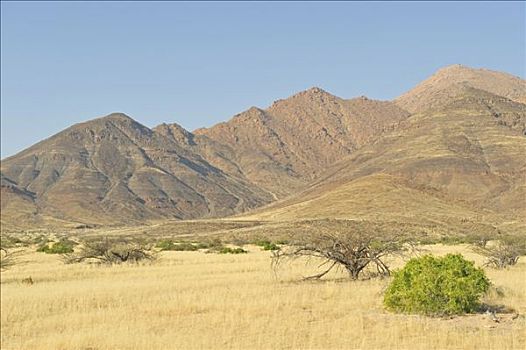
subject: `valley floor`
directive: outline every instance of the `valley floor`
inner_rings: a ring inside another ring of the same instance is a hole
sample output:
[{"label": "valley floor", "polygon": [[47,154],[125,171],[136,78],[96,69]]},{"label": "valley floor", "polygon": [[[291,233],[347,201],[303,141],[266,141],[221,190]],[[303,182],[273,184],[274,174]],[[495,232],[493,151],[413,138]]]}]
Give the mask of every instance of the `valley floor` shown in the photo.
[{"label": "valley floor", "polygon": [[[382,293],[389,279],[351,282],[342,274],[335,273],[320,281],[300,282],[300,278],[317,266],[298,262],[275,274],[270,265],[270,253],[249,245],[249,254],[235,255],[205,254],[201,252],[165,252],[159,261],[151,265],[102,267],[83,265],[64,265],[57,256],[29,251],[20,259],[24,262],[1,274],[1,349],[27,349],[238,349],[526,349],[526,343],[526,258],[516,266],[504,271],[486,270],[495,287],[485,301],[492,306],[503,305],[519,313],[519,317],[512,319],[514,314],[499,314],[501,322],[496,324],[483,314],[446,319],[390,314],[382,309]],[[426,247],[434,253],[441,254],[451,251],[460,251],[467,257],[480,263],[481,259],[464,246],[435,246]],[[30,285],[21,282],[30,275],[35,283]]]}]

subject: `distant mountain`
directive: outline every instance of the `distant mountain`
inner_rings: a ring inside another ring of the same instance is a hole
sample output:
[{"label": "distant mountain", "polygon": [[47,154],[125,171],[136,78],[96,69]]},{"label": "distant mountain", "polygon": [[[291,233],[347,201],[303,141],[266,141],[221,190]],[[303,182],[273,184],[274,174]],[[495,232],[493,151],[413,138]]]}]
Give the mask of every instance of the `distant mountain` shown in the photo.
[{"label": "distant mountain", "polygon": [[[390,102],[376,101],[363,97],[347,100],[334,96],[319,88],[311,88],[284,100],[277,101],[265,110],[254,107],[233,117],[230,121],[218,124],[208,129],[195,130],[195,135],[203,135],[219,143],[229,146],[238,165],[244,175],[254,183],[280,198],[295,192],[317,177],[329,166],[363,146],[375,140],[385,131],[393,129],[410,114]],[[207,158],[211,163],[222,168],[215,158]]]},{"label": "distant mountain", "polygon": [[507,74],[456,65],[444,68],[393,102],[372,100],[365,97],[342,99],[319,88],[312,88],[276,102],[266,109],[253,107],[226,122],[191,132],[174,123],[147,128],[125,115],[117,113],[73,126],[1,162],[1,218],[3,226],[24,227],[97,224],[102,225],[142,224],[153,220],[210,218],[239,214],[262,206],[240,218],[291,220],[306,218],[354,218],[415,227],[420,230],[459,230],[473,224],[506,230],[526,229],[526,128],[525,81]]},{"label": "distant mountain", "polygon": [[429,109],[438,108],[448,103],[449,99],[453,97],[466,88],[471,88],[484,91],[498,96],[505,97],[516,102],[522,103],[526,103],[526,81],[510,74],[484,69],[476,69],[457,64],[445,67],[439,70],[429,78],[420,83],[414,88],[394,100],[395,103],[402,108],[412,113],[421,112]]},{"label": "distant mountain", "polygon": [[276,202],[246,215],[249,219],[293,220],[319,218],[342,218],[374,221],[419,228],[419,232],[455,232],[496,228],[501,231],[526,232],[526,139],[519,124],[523,126],[526,119],[526,105],[480,90],[470,88],[455,96],[439,108],[416,114],[406,119],[397,130],[384,134],[376,143],[368,145],[336,164],[303,191],[287,199]]},{"label": "distant mountain", "polygon": [[271,201],[271,196],[243,179],[229,176],[219,169],[211,165],[198,154],[191,151],[191,133],[187,140],[151,130],[123,114],[112,114],[106,117],[75,125],[13,156],[2,161],[2,194],[8,196],[2,198],[2,217],[20,217],[20,204],[27,208],[25,220],[40,222],[47,217],[68,221],[100,224],[123,223],[138,223],[153,219],[172,218],[187,219],[230,215]]}]

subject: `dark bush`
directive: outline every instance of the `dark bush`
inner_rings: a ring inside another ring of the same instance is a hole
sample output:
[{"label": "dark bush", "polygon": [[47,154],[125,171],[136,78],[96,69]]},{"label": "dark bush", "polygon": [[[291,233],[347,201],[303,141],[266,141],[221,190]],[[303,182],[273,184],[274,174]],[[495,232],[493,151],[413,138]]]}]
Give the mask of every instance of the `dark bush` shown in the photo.
[{"label": "dark bush", "polygon": [[443,257],[434,257],[429,255],[411,259],[401,270],[394,272],[394,277],[384,296],[384,304],[387,309],[398,312],[434,315],[463,314],[476,311],[480,307],[479,298],[488,290],[490,283],[483,270],[474,266],[474,263],[466,260],[459,254],[449,254]]},{"label": "dark bush", "polygon": [[248,253],[247,251],[239,247],[236,248],[224,247],[217,252],[220,254],[243,254]]}]

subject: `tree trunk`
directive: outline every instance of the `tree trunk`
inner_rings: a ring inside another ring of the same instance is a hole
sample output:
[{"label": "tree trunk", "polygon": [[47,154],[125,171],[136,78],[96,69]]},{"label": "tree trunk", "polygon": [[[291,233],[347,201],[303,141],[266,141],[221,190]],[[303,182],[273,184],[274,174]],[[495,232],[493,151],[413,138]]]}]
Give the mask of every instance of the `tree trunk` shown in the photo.
[{"label": "tree trunk", "polygon": [[345,265],[346,270],[347,270],[350,275],[351,279],[354,280],[358,279],[358,276],[365,266],[357,265],[359,266],[353,265]]}]

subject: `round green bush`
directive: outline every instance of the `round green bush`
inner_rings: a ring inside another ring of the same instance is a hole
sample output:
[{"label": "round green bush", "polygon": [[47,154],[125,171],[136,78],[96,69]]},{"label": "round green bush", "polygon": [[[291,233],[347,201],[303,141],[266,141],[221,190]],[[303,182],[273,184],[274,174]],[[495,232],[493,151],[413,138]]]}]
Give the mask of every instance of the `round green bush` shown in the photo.
[{"label": "round green bush", "polygon": [[37,252],[43,252],[47,254],[64,254],[71,253],[74,251],[72,242],[63,241],[59,241],[61,242],[56,242],[51,245],[45,244],[41,246],[37,249]]},{"label": "round green bush", "polygon": [[490,283],[483,270],[474,266],[473,262],[465,260],[461,254],[449,254],[443,257],[434,257],[429,255],[411,259],[401,270],[394,272],[394,278],[386,291],[384,298],[384,304],[387,309],[396,312],[435,315],[462,314],[476,311],[480,305],[480,297],[488,290]]}]

